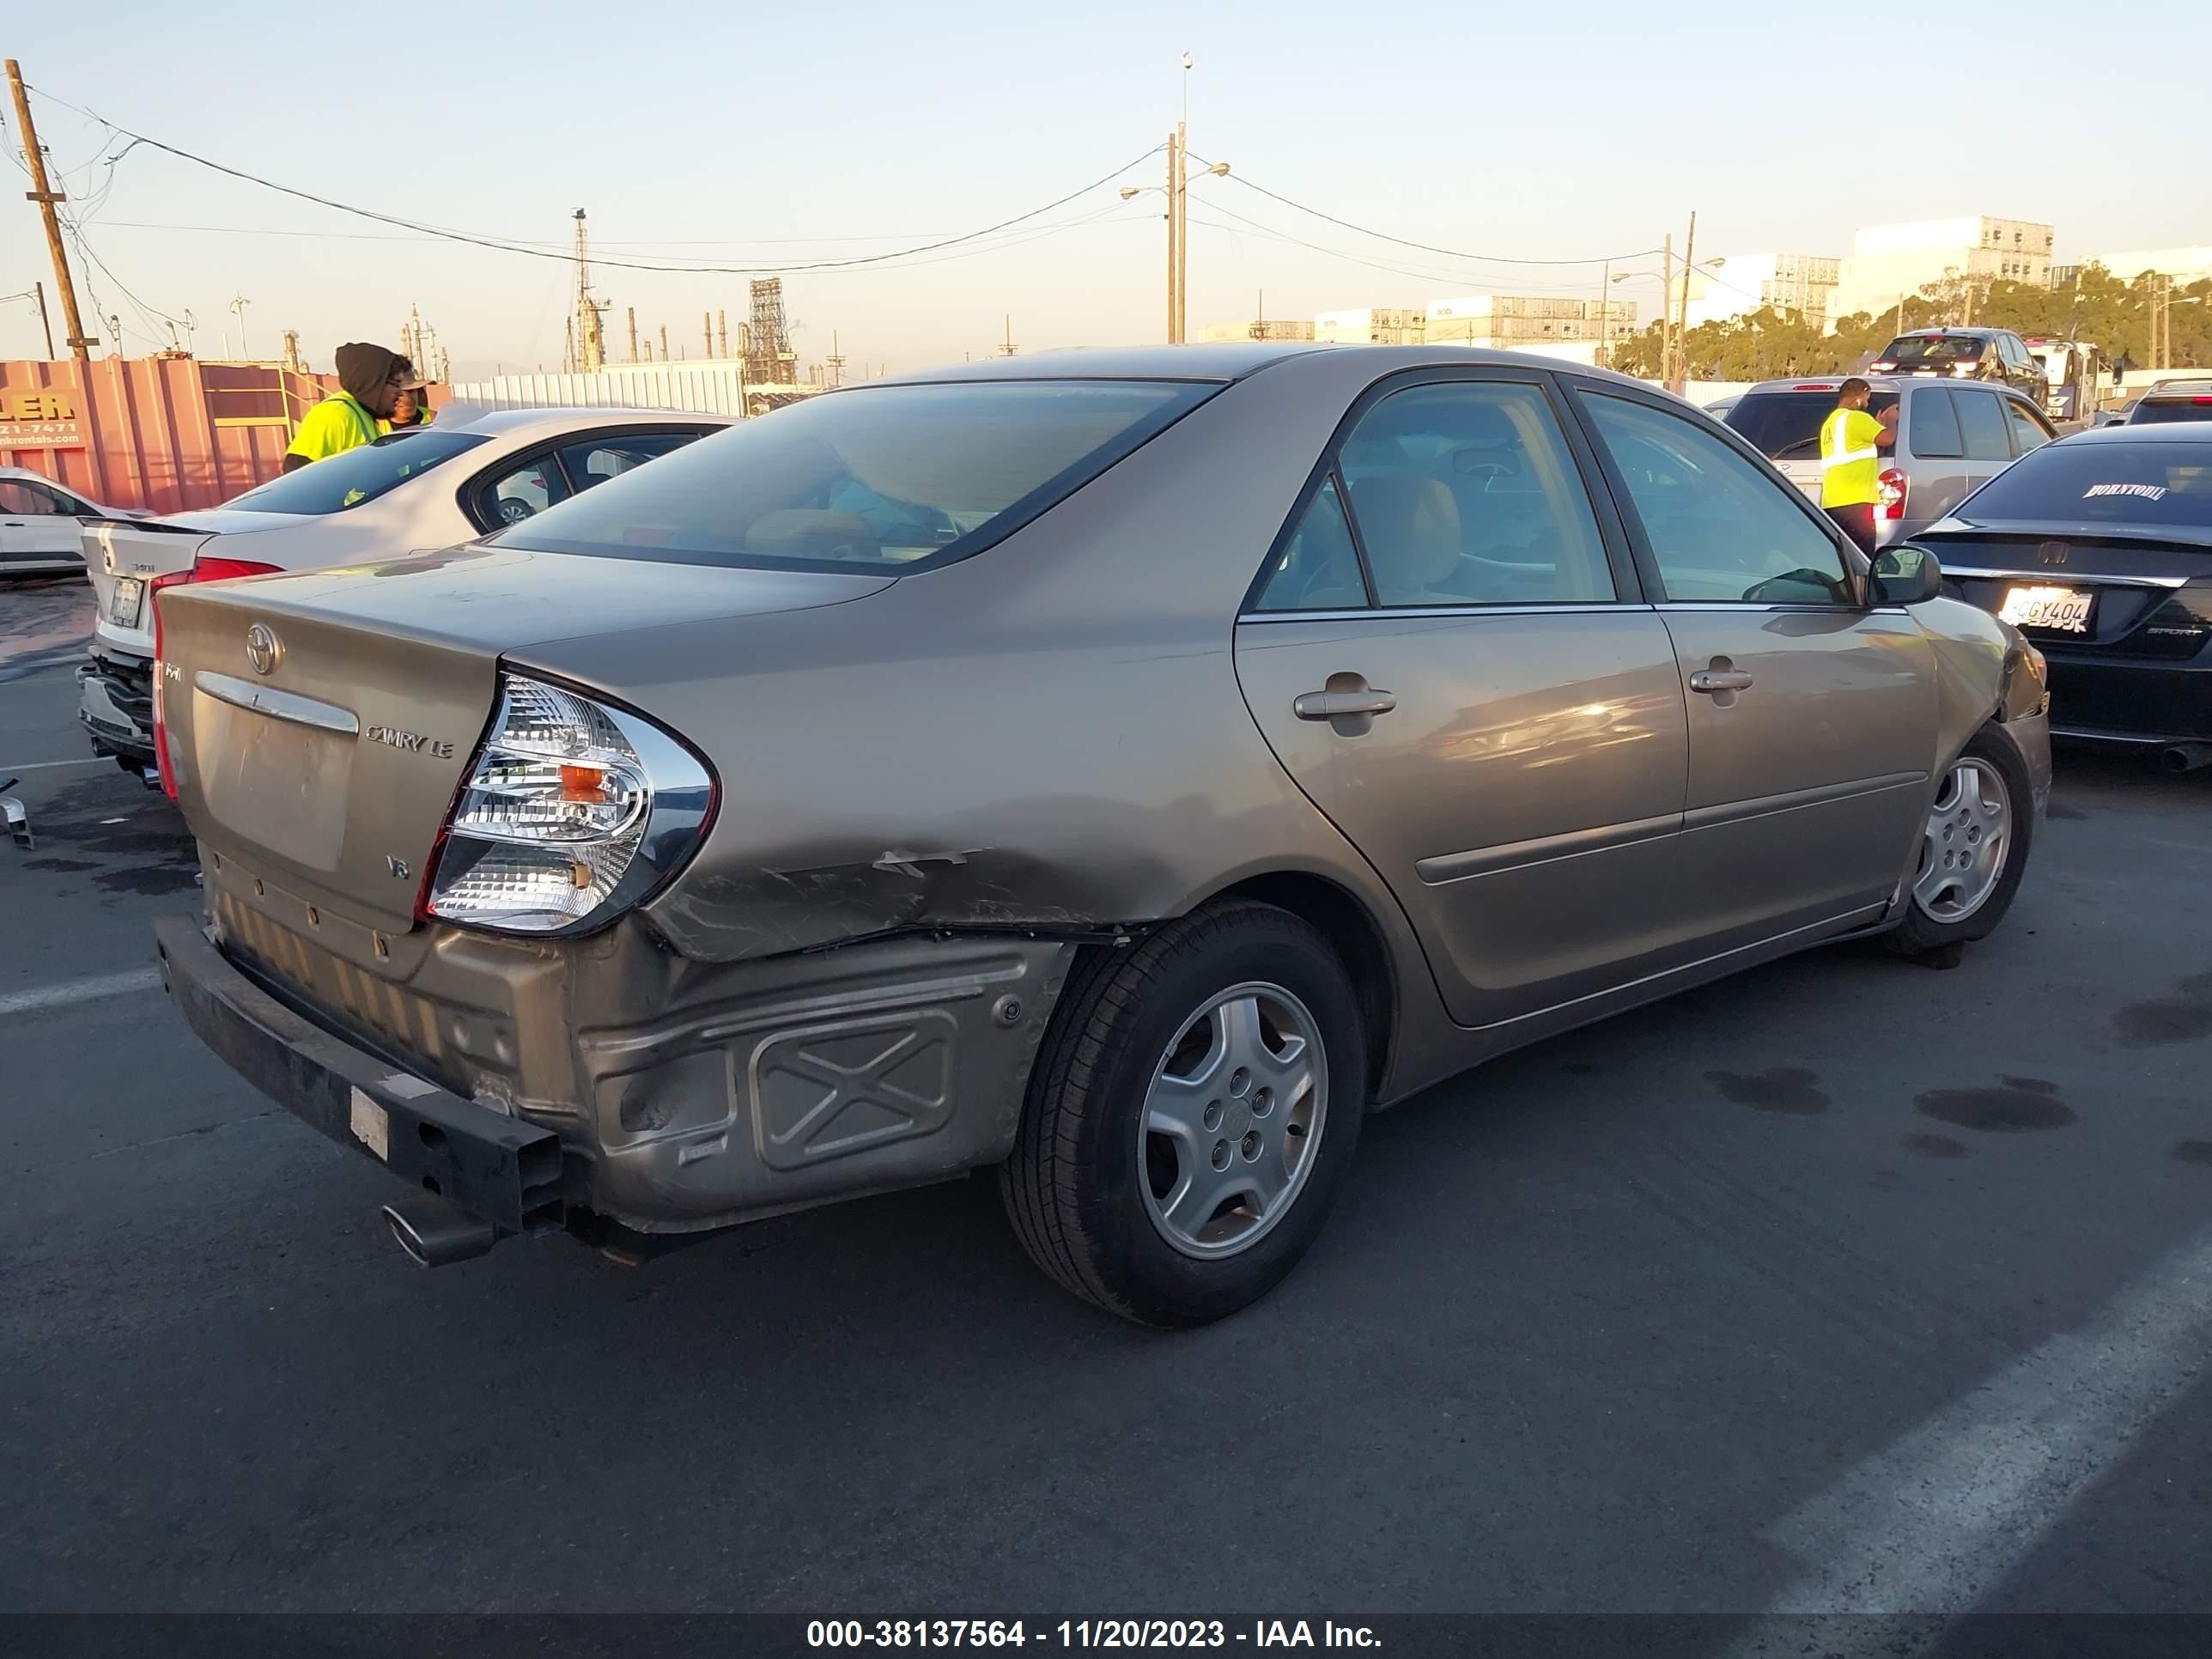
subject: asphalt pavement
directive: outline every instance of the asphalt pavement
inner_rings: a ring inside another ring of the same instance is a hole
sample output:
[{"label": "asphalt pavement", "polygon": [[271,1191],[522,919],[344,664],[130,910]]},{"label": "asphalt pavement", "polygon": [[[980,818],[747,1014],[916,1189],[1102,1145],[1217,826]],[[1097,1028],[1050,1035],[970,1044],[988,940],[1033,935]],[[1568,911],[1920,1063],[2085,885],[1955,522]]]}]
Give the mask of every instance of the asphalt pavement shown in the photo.
[{"label": "asphalt pavement", "polygon": [[1066,1298],[1023,1259],[982,1181],[770,1220],[632,1269],[556,1237],[427,1274],[401,1256],[376,1218],[391,1180],[277,1110],[200,1048],[152,981],[150,919],[198,908],[190,840],[160,793],[82,755],[70,669],[88,614],[81,583],[0,590],[0,779],[16,770],[38,845],[0,851],[0,1611],[896,1612],[1004,1616],[1413,1611],[2212,1612],[2212,772],[2171,778],[2130,760],[2063,753],[2051,815],[2008,925],[1947,972],[1849,945],[1807,955],[1511,1057],[1373,1120],[1337,1214],[1298,1273],[1258,1308],[1195,1334],[1139,1332]]}]

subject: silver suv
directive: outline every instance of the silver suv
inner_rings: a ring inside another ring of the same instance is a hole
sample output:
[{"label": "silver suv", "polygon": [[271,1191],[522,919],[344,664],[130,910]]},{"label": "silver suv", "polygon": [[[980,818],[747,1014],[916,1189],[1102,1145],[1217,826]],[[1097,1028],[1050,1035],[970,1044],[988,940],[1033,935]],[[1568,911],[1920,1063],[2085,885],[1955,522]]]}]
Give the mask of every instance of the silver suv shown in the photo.
[{"label": "silver suv", "polygon": [[[1920,377],[1866,376],[1873,392],[1869,410],[1878,416],[1903,401],[1895,452],[1883,456],[1881,501],[1875,511],[1877,541],[1885,545],[1910,536],[1937,520],[2018,456],[2055,439],[2057,433],[2032,399],[2009,386],[1990,382],[1944,382]],[[1817,503],[1820,494],[1820,431],[1845,377],[1832,376],[1765,381],[1750,387],[1727,413],[1724,422],[1751,442]]]}]

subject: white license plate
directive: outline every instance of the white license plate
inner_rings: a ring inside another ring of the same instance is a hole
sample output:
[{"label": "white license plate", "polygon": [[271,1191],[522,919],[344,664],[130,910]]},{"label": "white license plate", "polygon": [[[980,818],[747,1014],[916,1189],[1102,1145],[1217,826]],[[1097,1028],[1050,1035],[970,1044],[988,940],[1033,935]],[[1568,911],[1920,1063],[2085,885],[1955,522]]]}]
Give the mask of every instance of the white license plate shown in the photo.
[{"label": "white license plate", "polygon": [[138,578],[118,578],[116,582],[107,605],[107,620],[116,626],[137,629],[143,603],[143,582]]},{"label": "white license plate", "polygon": [[2054,586],[2017,586],[2008,589],[1998,614],[2001,619],[2016,626],[2086,634],[2094,595],[2090,592]]}]

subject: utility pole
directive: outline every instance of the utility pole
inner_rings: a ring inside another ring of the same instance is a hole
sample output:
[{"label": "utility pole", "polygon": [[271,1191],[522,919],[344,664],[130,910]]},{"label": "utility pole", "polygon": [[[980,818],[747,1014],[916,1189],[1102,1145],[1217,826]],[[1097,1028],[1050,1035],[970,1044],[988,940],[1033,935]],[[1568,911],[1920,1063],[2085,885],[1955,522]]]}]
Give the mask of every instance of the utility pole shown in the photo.
[{"label": "utility pole", "polygon": [[719,337],[719,349],[716,354],[718,357],[726,360],[729,355],[729,345],[725,310],[717,307],[715,316]]},{"label": "utility pole", "polygon": [[1601,276],[1600,300],[1601,312],[1601,345],[1598,367],[1609,367],[1610,331],[1609,327],[1611,275],[1609,258],[1604,262]]},{"label": "utility pole", "polygon": [[76,292],[63,241],[56,204],[67,199],[64,193],[52,190],[17,61],[9,58],[4,65],[15,106],[20,138],[33,188],[26,198],[39,204],[68,331],[67,343],[78,361],[88,361],[90,349],[99,340],[84,335]]},{"label": "utility pole", "polygon": [[42,283],[34,282],[34,292],[44,331],[48,360],[52,360],[54,356],[51,323]]},{"label": "utility pole", "polygon": [[1009,358],[1017,354],[1018,349],[1011,338],[1011,318],[1009,313],[1005,319],[1005,339],[1000,349],[1000,355]]},{"label": "utility pole", "polygon": [[626,310],[629,346],[628,361],[633,364],[638,362],[638,343],[635,310],[635,307],[628,307]]},{"label": "utility pole", "polygon": [[1694,269],[1694,237],[1696,216],[1693,210],[1690,216],[1685,251],[1681,297],[1675,325],[1676,356],[1675,380],[1669,388],[1678,395],[1682,394],[1688,374],[1686,350],[1686,316],[1691,276]]},{"label": "utility pole", "polygon": [[824,361],[830,375],[830,383],[833,387],[842,385],[842,370],[847,362],[841,350],[837,333],[833,329],[832,350]]},{"label": "utility pole", "polygon": [[1670,232],[1663,240],[1662,262],[1662,290],[1660,319],[1660,342],[1662,356],[1662,385],[1671,385],[1673,372],[1673,347],[1670,337],[1670,324],[1673,295],[1673,272]]},{"label": "utility pole", "polygon": [[669,347],[666,325],[662,324],[659,328],[660,359],[664,363],[672,360]]},{"label": "utility pole", "polygon": [[1170,343],[1180,343],[1178,295],[1180,276],[1179,222],[1176,193],[1179,168],[1179,132],[1170,134],[1167,142],[1167,339]]},{"label": "utility pole", "polygon": [[240,362],[250,362],[244,318],[246,307],[252,302],[241,295],[235,295],[228,308],[239,318],[239,355]]}]

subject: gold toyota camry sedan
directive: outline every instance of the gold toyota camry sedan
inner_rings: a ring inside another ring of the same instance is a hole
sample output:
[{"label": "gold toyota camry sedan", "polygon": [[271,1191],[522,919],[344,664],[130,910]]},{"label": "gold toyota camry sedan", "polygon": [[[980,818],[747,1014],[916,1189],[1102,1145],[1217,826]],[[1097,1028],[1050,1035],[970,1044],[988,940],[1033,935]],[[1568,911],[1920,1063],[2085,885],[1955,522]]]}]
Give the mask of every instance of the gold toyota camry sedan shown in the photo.
[{"label": "gold toyota camry sedan", "polygon": [[156,600],[159,760],[201,848],[207,914],[161,926],[169,990],[198,1034],[255,1085],[397,1177],[391,1231],[425,1265],[464,1260],[509,1237],[564,1231],[628,1256],[754,1218],[996,1166],[1015,1232],[1045,1272],[1104,1309],[1164,1326],[1218,1318],[1278,1284],[1316,1237],[1353,1159],[1364,1115],[1507,1049],[1814,945],[1882,933],[1906,953],[1953,949],[1996,927],[2021,881],[2049,787],[2043,659],[1996,617],[1940,596],[1935,559],[1907,544],[1872,569],[1753,449],[1680,401],[1620,377],[1480,350],[1279,345],[1047,354],[841,391],[735,427],[475,544],[393,562],[162,589]]}]

